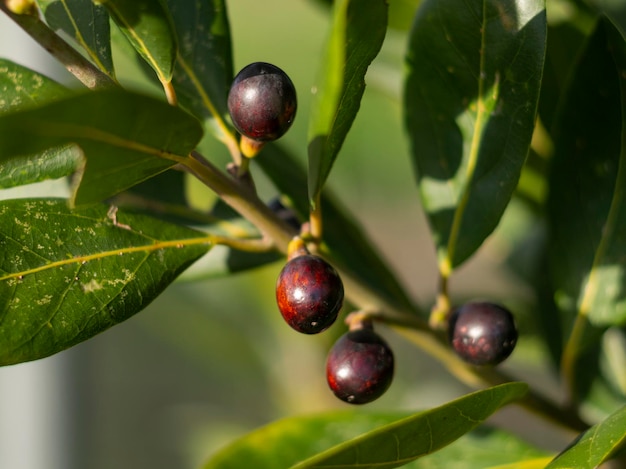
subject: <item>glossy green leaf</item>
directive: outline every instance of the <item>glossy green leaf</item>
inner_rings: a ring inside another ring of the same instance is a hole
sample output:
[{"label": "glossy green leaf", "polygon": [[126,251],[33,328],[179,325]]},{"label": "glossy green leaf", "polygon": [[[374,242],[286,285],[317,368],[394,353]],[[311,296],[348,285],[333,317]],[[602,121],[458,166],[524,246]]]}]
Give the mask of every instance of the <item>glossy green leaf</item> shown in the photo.
[{"label": "glossy green leaf", "polygon": [[114,70],[111,47],[109,15],[102,5],[91,0],[36,0],[47,22],[53,30],[61,30],[74,39],[84,50],[92,62],[102,71],[114,78]]},{"label": "glossy green leaf", "polygon": [[596,327],[626,322],[626,207],[626,139],[625,135],[626,89],[626,44],[620,34],[608,20],[602,20],[591,37],[574,71],[573,78],[558,115],[555,130],[555,152],[550,183],[551,189],[548,206],[551,238],[549,251],[552,276],[560,306],[571,317],[584,316]]},{"label": "glossy green leaf", "polygon": [[159,0],[104,0],[100,1],[108,10],[117,25],[137,52],[156,73],[160,83],[167,83],[171,81],[177,50],[176,38],[170,15]]},{"label": "glossy green leaf", "polygon": [[5,189],[39,182],[51,179],[59,179],[73,174],[81,163],[82,159],[82,155],[80,149],[75,145],[69,144],[56,147],[50,148],[33,155],[20,156],[4,161],[0,163],[0,188]]},{"label": "glossy green leaf", "polygon": [[621,448],[626,447],[626,406],[615,412],[603,421],[595,425],[578,437],[572,445],[546,466],[546,469],[569,469],[573,468],[582,469],[593,469],[606,461]]},{"label": "glossy green leaf", "polygon": [[385,0],[339,0],[334,3],[332,27],[325,54],[321,61],[322,67],[319,82],[315,85],[308,131],[309,179],[309,199],[314,204],[331,170],[333,164],[359,109],[362,96],[365,90],[365,75],[370,64],[380,50],[386,33],[388,6]]},{"label": "glossy green leaf", "polygon": [[95,203],[164,171],[186,157],[197,144],[201,137],[202,130],[197,120],[183,111],[158,100],[140,95],[119,90],[104,90],[74,96],[39,107],[0,116],[0,162],[4,163],[16,157],[31,154],[37,154],[47,149],[70,143],[80,146],[84,156],[77,170],[77,187],[73,196],[72,204]]},{"label": "glossy green leaf", "polygon": [[513,434],[487,426],[480,426],[439,451],[426,456],[404,466],[407,469],[437,469],[449,467],[454,460],[454,469],[501,468],[510,467],[510,469],[544,469],[546,464],[555,456],[538,449],[525,442]]},{"label": "glossy green leaf", "polygon": [[[0,116],[11,111],[33,108],[70,95],[70,91],[58,83],[43,75],[6,59],[0,59]],[[59,147],[47,149],[36,155],[26,155],[0,162],[0,188],[6,188],[64,177],[73,173],[80,161],[80,151],[73,145],[63,145]]]},{"label": "glossy green leaf", "polygon": [[232,133],[227,124],[228,120],[227,96],[233,79],[232,49],[226,3],[222,0],[209,0],[201,2],[193,0],[167,0],[177,33],[179,49],[173,82],[181,103],[200,119],[208,119],[216,124],[210,127],[222,141],[227,133]]},{"label": "glossy green leaf", "polygon": [[245,467],[251,464],[257,469],[282,467],[295,469],[332,467],[353,468],[391,468],[400,466],[443,447],[470,431],[500,407],[523,396],[528,389],[524,383],[510,383],[472,393],[436,408],[405,417],[398,415],[381,415],[352,412],[322,414],[317,416],[288,418],[268,425],[236,441],[218,453],[205,465],[204,469],[221,469]]},{"label": "glossy green leaf", "polygon": [[98,205],[71,211],[63,199],[19,199],[0,202],[0,246],[3,254],[0,261],[0,365],[6,365],[40,358],[56,353],[91,337],[139,312],[166,288],[178,274],[210,248],[209,239],[200,232],[139,215],[117,212],[108,206]]},{"label": "glossy green leaf", "polygon": [[[354,276],[359,278],[368,286],[369,290],[376,292],[384,297],[391,303],[409,311],[413,309],[412,303],[398,279],[378,253],[377,249],[367,237],[359,224],[330,194],[322,193],[324,236],[324,240],[333,257],[341,266],[342,270],[348,271]],[[264,148],[262,157],[255,159],[279,190],[290,199],[296,212],[304,219],[308,216],[309,206],[306,185],[307,177],[305,171],[291,155],[276,145],[269,144]]]},{"label": "glossy green leaf", "polygon": [[333,447],[324,452],[293,466],[294,469],[315,468],[357,467],[362,469],[391,468],[403,466],[408,462],[436,451],[454,441],[478,425],[501,407],[524,396],[529,386],[523,383],[510,383],[475,392],[436,408],[398,421]]},{"label": "glossy green leaf", "polygon": [[441,271],[448,273],[472,255],[497,225],[517,184],[529,147],[534,126],[546,45],[546,16],[543,0],[465,1],[426,0],[420,5],[410,34],[404,95],[405,117],[418,184],[434,237]]}]

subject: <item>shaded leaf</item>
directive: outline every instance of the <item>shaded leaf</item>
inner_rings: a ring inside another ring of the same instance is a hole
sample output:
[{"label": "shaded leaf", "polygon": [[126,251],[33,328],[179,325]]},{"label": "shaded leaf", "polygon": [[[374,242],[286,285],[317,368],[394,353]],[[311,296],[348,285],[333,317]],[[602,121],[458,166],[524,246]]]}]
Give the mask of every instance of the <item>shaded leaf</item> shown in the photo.
[{"label": "shaded leaf", "polygon": [[570,469],[574,467],[578,469],[594,469],[607,460],[621,448],[626,447],[626,406],[615,412],[603,421],[595,425],[579,436],[573,444],[547,465],[545,469]]},{"label": "shaded leaf", "polygon": [[114,69],[112,57],[109,16],[104,6],[91,0],[36,0],[47,22],[53,30],[61,30],[74,39],[84,50],[93,63],[102,71],[114,78]]},{"label": "shaded leaf", "polygon": [[545,64],[538,112],[544,126],[549,130],[553,130],[554,119],[559,100],[566,87],[568,77],[579,53],[589,32],[585,34],[574,24],[566,22],[553,25],[549,25]]},{"label": "shaded leaf", "polygon": [[566,311],[570,319],[576,316],[586,316],[592,325],[603,326],[626,322],[626,164],[626,144],[624,127],[626,106],[626,44],[620,34],[608,20],[602,20],[591,37],[573,73],[573,77],[557,117],[555,132],[555,154],[551,173],[548,212],[550,227],[550,264],[553,282],[562,311]]},{"label": "shaded leaf", "polygon": [[[358,277],[368,286],[369,290],[376,292],[386,298],[389,303],[411,311],[415,309],[395,274],[391,271],[357,221],[328,194],[322,194],[324,234],[324,240],[334,260],[341,264],[341,269],[350,272],[354,277]],[[290,199],[296,212],[304,219],[308,216],[309,206],[306,185],[307,177],[305,171],[291,155],[276,145],[270,144],[263,149],[263,157],[255,159],[279,190]]]},{"label": "shaded leaf", "polygon": [[199,118],[212,120],[216,125],[209,126],[221,140],[228,139],[234,140],[234,134],[228,123],[227,97],[233,78],[232,49],[226,3],[222,0],[210,0],[199,2],[192,0],[167,0],[177,34],[179,49],[173,81],[181,103]]},{"label": "shaded leaf", "polygon": [[546,44],[546,18],[543,0],[467,1],[454,0],[450,2],[427,0],[420,5],[411,32],[407,58],[408,74],[405,84],[404,107],[417,181],[435,240],[441,272],[447,274],[473,254],[497,225],[517,184],[530,144],[535,121]]},{"label": "shaded leaf", "polygon": [[253,463],[255,468],[291,467],[295,469],[332,467],[389,468],[401,466],[416,458],[432,452],[450,443],[469,431],[502,406],[524,395],[528,387],[522,383],[509,383],[469,394],[434,409],[404,417],[400,414],[372,414],[352,412],[321,414],[310,417],[298,417],[281,420],[260,429],[236,441],[215,455],[204,467],[208,469],[240,468]]},{"label": "shaded leaf", "polygon": [[101,2],[108,10],[117,25],[137,52],[156,73],[160,83],[170,83],[172,76],[177,48],[175,35],[169,13],[163,6],[159,0],[106,0]]},{"label": "shaded leaf", "polygon": [[312,103],[308,134],[309,174],[309,199],[314,204],[330,172],[332,166],[360,107],[360,102],[365,89],[364,77],[370,64],[381,48],[387,28],[387,2],[383,0],[337,0],[333,6],[333,19],[331,31],[322,65],[321,75],[316,85]]},{"label": "shaded leaf", "polygon": [[111,207],[100,205],[74,210],[69,209],[65,200],[51,199],[18,199],[0,202],[0,346],[0,364],[5,365],[41,358],[56,353],[91,337],[139,312],[169,285],[178,274],[210,248],[209,240],[200,232],[142,216],[111,211]]},{"label": "shaded leaf", "polygon": [[0,162],[5,163],[10,159],[28,154],[36,154],[47,149],[73,142],[80,147],[85,157],[78,170],[77,186],[71,203],[81,204],[97,202],[162,172],[185,158],[201,138],[202,129],[196,119],[179,109],[155,99],[119,90],[103,90],[74,96],[30,110],[22,111],[0,116]]},{"label": "shaded leaf", "polygon": [[0,116],[8,112],[23,109],[35,107],[56,100],[69,96],[72,92],[48,77],[9,60],[0,58]]}]

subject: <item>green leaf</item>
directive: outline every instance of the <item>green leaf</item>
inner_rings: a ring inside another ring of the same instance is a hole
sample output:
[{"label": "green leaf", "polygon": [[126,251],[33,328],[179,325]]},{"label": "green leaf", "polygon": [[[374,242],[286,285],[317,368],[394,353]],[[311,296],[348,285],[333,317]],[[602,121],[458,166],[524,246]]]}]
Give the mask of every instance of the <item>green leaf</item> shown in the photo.
[{"label": "green leaf", "polygon": [[409,30],[411,26],[412,20],[417,9],[422,0],[396,0],[389,3],[389,28],[399,30],[405,32]]},{"label": "green leaf", "polygon": [[555,153],[551,173],[548,212],[550,227],[550,263],[553,281],[561,308],[568,313],[568,317],[584,316],[595,326],[626,324],[626,261],[624,254],[626,247],[626,78],[626,44],[620,34],[607,19],[600,21],[574,71],[572,80],[560,109],[555,126]]},{"label": "green leaf", "polygon": [[322,70],[313,97],[308,135],[309,173],[309,196],[311,203],[315,204],[340,149],[360,107],[360,102],[365,89],[364,77],[370,64],[380,50],[386,33],[388,4],[383,0],[337,0],[333,7],[333,23],[325,55],[322,60]]},{"label": "green leaf", "polygon": [[510,433],[487,426],[480,426],[439,451],[417,460],[405,466],[406,469],[431,469],[451,467],[451,461],[454,461],[454,469],[467,469],[501,467],[511,464],[510,469],[544,469],[546,464],[554,457],[532,446]]},{"label": "green leaf", "polygon": [[119,90],[102,90],[74,96],[33,109],[0,116],[0,162],[4,163],[13,158],[41,152],[47,149],[70,143],[78,145],[85,156],[78,170],[77,181],[78,185],[73,195],[72,204],[81,204],[97,202],[162,172],[184,159],[197,144],[201,137],[202,130],[197,120],[183,111],[158,100],[140,95]]},{"label": "green leaf", "polygon": [[[409,311],[415,310],[399,280],[380,256],[377,249],[367,237],[359,224],[331,195],[324,193],[322,197],[324,234],[324,240],[334,260],[341,264],[342,269],[361,279],[368,287],[370,291],[376,292],[386,298],[388,302]],[[309,211],[309,206],[306,185],[307,176],[305,171],[292,156],[277,145],[267,144],[263,151],[263,156],[255,159],[279,190],[291,200],[293,207],[303,220],[307,218]]]},{"label": "green leaf", "polygon": [[69,144],[44,150],[36,154],[24,156],[20,156],[4,161],[0,163],[0,188],[5,189],[39,182],[51,179],[59,179],[72,174],[81,163],[82,159],[82,155],[80,149],[75,145]]},{"label": "green leaf", "polygon": [[594,469],[607,460],[621,448],[626,446],[626,405],[612,414],[603,421],[595,425],[578,437],[572,445],[546,466],[546,469],[570,469],[574,467],[578,469]]},{"label": "green leaf", "polygon": [[[47,77],[20,65],[4,59],[0,59],[0,116],[13,111],[36,107],[61,98],[69,96],[72,92],[61,85]],[[0,188],[6,188],[38,182],[48,179],[56,179],[72,174],[75,170],[80,161],[81,156],[79,150],[73,145],[64,145],[44,150],[40,154],[20,156],[7,161],[0,161]]]},{"label": "green leaf", "polygon": [[176,40],[171,18],[167,10],[163,6],[159,0],[105,0],[101,2],[108,10],[117,25],[137,52],[156,73],[160,83],[167,83],[171,81],[177,50]]},{"label": "green leaf", "polygon": [[218,453],[205,465],[203,469],[221,469],[247,467],[252,461],[257,469],[282,467],[295,469],[333,467],[386,468],[399,467],[415,459],[438,450],[465,434],[502,406],[523,396],[527,390],[527,385],[520,383],[509,383],[470,394],[433,409],[404,417],[397,414],[372,414],[352,412],[331,413],[308,417],[297,417],[280,420],[239,439]]},{"label": "green leaf", "polygon": [[223,0],[209,0],[201,2],[193,0],[167,0],[177,33],[179,49],[173,82],[181,103],[200,119],[213,121],[215,125],[209,126],[220,139],[229,138],[234,139],[233,133],[228,124],[227,96],[233,79],[232,51],[229,24],[226,5]]},{"label": "green leaf", "polygon": [[[288,417],[269,424],[235,441],[218,452],[204,465],[202,469],[239,469],[253,464],[256,469],[288,468],[299,461],[323,451],[335,444],[349,440],[367,432],[409,416],[409,413],[394,413],[382,414],[366,413],[351,410],[322,413],[306,416]],[[323,435],[323,438],[316,438],[315,435]]]},{"label": "green leaf", "polygon": [[210,249],[209,239],[200,232],[138,215],[116,212],[107,206],[98,205],[71,211],[63,199],[20,199],[0,202],[0,244],[3,254],[0,263],[0,365],[7,365],[49,356],[87,339],[128,318],[142,309],[164,290],[186,267]]},{"label": "green leaf", "polygon": [[497,225],[517,184],[529,147],[534,126],[546,45],[546,16],[543,0],[466,1],[454,0],[446,2],[427,0],[420,5],[411,31],[407,60],[408,75],[405,82],[404,99],[405,114],[418,185],[434,236],[441,272],[447,275],[476,251]]},{"label": "green leaf", "polygon": [[21,109],[32,108],[70,95],[71,91],[44,75],[6,59],[0,59],[0,116],[9,112]]},{"label": "green leaf", "polygon": [[84,50],[93,63],[102,71],[114,78],[114,69],[111,49],[109,15],[103,6],[91,0],[36,0],[47,22],[53,30],[61,30],[74,39]]}]

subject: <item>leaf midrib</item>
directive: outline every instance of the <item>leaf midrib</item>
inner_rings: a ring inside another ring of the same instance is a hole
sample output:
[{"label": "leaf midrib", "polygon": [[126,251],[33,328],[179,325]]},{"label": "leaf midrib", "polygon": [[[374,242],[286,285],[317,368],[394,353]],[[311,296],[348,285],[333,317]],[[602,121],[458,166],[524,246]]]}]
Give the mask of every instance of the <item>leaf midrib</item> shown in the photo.
[{"label": "leaf midrib", "polygon": [[214,235],[209,235],[196,238],[188,238],[164,241],[158,241],[149,245],[133,246],[113,249],[91,254],[76,256],[71,258],[53,261],[41,266],[17,272],[14,272],[0,276],[0,281],[12,279],[21,279],[25,276],[68,265],[79,264],[95,260],[132,253],[143,252],[152,252],[164,249],[177,249],[204,244],[210,246],[214,244]]},{"label": "leaf midrib", "polygon": [[92,127],[84,125],[69,123],[62,123],[45,120],[33,119],[29,125],[33,132],[36,130],[41,136],[83,140],[84,139],[108,144],[114,146],[152,155],[179,163],[186,159],[186,156],[180,155],[126,138]]},{"label": "leaf midrib", "polygon": [[439,264],[439,268],[442,278],[448,278],[454,268],[454,257],[460,233],[461,226],[466,208],[470,198],[472,182],[476,167],[484,122],[487,116],[485,100],[486,72],[485,74],[486,64],[487,8],[484,0],[482,6],[481,42],[478,79],[478,88],[476,102],[477,106],[476,117],[469,153],[465,177],[466,182],[463,188],[461,197],[455,211],[446,248],[446,255]]}]

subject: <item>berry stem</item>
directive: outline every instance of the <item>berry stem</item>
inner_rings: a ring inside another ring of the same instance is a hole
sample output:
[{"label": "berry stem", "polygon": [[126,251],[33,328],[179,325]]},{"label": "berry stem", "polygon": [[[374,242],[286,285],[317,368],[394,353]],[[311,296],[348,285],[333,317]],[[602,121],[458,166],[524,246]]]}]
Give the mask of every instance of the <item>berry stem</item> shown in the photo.
[{"label": "berry stem", "polygon": [[117,85],[114,80],[91,63],[53,31],[40,19],[38,15],[22,15],[16,14],[9,10],[4,1],[0,1],[0,9],[8,16],[55,58],[64,65],[66,69],[88,88],[93,89],[113,86]]},{"label": "berry stem", "polygon": [[166,81],[168,82],[162,82],[162,87],[163,87],[167,102],[171,105],[173,106],[177,106],[178,105],[178,101],[176,92],[174,87],[171,81]]},{"label": "berry stem", "polygon": [[311,205],[310,214],[310,219],[309,217],[310,224],[309,228],[311,237],[315,242],[319,244],[323,237],[322,209],[321,206],[321,194],[318,193],[315,199]]},{"label": "berry stem", "polygon": [[439,282],[439,290],[435,304],[432,309],[429,319],[429,324],[432,329],[437,330],[445,330],[447,326],[447,320],[450,314],[451,306],[448,291],[448,277],[445,273],[440,273]]}]

